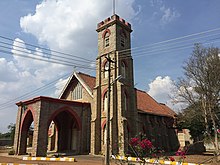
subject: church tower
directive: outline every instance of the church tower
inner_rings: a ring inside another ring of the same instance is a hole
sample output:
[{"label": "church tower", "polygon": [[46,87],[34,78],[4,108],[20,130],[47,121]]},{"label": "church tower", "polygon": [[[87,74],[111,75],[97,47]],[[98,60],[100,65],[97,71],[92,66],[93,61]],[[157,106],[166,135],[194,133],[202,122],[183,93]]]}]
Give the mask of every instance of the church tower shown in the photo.
[{"label": "church tower", "polygon": [[[131,46],[130,34],[132,33],[131,25],[119,16],[115,14],[109,18],[108,18],[101,22],[97,25],[98,39],[98,56],[96,60],[96,86],[94,90],[94,101],[92,109],[91,128],[91,153],[94,154],[105,153],[106,135],[106,117],[108,106],[108,82],[109,78],[108,74],[110,69],[110,80],[111,84],[110,101],[110,152],[115,154],[116,153],[121,153],[126,152],[127,148],[126,141],[131,137],[136,136],[137,126],[137,110],[135,92],[134,86],[133,65],[133,61],[130,50]],[[119,81],[115,81],[119,75],[122,77]],[[110,68],[109,67],[110,62]]]}]

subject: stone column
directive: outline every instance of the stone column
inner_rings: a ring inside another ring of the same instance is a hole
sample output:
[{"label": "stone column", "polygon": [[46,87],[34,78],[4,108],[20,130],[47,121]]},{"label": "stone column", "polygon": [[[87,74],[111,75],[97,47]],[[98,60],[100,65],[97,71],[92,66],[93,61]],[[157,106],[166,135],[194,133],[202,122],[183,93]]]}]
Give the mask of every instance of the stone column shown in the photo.
[{"label": "stone column", "polygon": [[19,150],[20,140],[20,135],[21,137],[20,132],[21,123],[22,111],[22,107],[20,106],[19,105],[18,110],[16,122],[15,134],[14,139],[14,147],[15,155],[17,155]]},{"label": "stone column", "polygon": [[[35,113],[35,117],[36,121],[34,123],[34,132],[33,136],[32,151],[32,156],[46,156],[47,152],[47,148],[48,134],[48,126],[49,128],[47,121],[48,123],[48,116],[47,112],[48,108],[48,104],[41,101],[39,103],[35,105],[36,110]],[[46,105],[43,105],[44,104]]]}]

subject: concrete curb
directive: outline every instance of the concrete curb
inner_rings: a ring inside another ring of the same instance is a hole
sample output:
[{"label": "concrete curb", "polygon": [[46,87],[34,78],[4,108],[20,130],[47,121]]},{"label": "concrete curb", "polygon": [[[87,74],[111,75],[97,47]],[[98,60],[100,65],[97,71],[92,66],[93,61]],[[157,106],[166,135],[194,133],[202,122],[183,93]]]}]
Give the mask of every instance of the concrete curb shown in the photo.
[{"label": "concrete curb", "polygon": [[74,162],[77,160],[74,158],[63,157],[61,158],[57,158],[43,157],[23,157],[22,160],[36,160],[40,161],[38,160],[45,161],[65,161]]},{"label": "concrete curb", "polygon": [[[168,165],[203,165],[205,164],[190,163],[185,163],[184,161],[184,163],[172,161],[165,160],[149,159],[145,159],[146,162],[149,163],[153,164],[154,163]],[[138,162],[140,161],[140,159],[135,157],[130,157],[120,156],[116,156],[112,155],[113,160],[114,159],[127,161]]]},{"label": "concrete curb", "polygon": [[37,164],[29,164],[17,163],[0,163],[0,165],[39,165]]}]

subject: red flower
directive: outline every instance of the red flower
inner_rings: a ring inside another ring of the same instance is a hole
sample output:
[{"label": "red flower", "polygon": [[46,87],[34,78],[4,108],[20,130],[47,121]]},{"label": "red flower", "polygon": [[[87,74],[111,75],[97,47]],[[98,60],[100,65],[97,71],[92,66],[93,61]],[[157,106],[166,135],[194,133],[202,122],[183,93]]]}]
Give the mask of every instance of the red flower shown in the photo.
[{"label": "red flower", "polygon": [[139,143],[139,144],[142,149],[151,149],[153,145],[152,144],[150,140],[144,139],[140,142]]},{"label": "red flower", "polygon": [[139,138],[131,138],[130,142],[131,146],[136,146],[138,144]]},{"label": "red flower", "polygon": [[172,157],[169,157],[169,160],[173,162],[174,161],[176,160]]},{"label": "red flower", "polygon": [[176,156],[186,156],[184,155],[186,154],[184,150],[183,152],[180,148],[176,153]]}]

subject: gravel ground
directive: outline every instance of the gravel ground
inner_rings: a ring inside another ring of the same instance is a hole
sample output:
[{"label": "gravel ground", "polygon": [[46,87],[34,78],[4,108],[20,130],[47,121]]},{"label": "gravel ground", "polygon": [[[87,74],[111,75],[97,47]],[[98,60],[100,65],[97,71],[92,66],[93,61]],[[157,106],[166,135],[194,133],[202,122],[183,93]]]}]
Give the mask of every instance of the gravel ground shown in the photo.
[{"label": "gravel ground", "polygon": [[[74,157],[76,160],[76,162],[64,162],[46,161],[24,161],[22,160],[22,156],[9,156],[6,151],[0,151],[0,163],[18,163],[29,164],[48,165],[66,165],[70,164],[79,165],[104,165],[104,157],[100,156],[84,155],[71,156],[69,157]],[[193,163],[202,163],[210,165],[220,165],[220,162],[214,162],[210,159],[214,157],[211,155],[187,155],[185,160],[184,161],[184,162]],[[111,165],[114,165],[119,164],[113,160],[112,162],[111,160]],[[178,157],[174,156],[175,160],[178,161],[179,159]],[[209,160],[211,161],[208,161]]]}]

